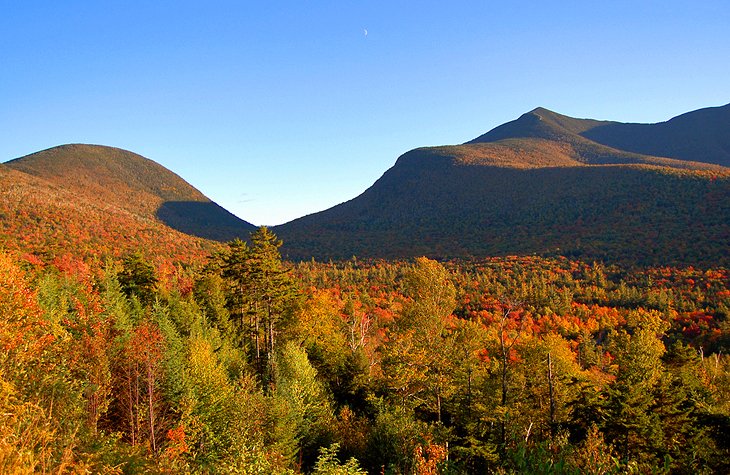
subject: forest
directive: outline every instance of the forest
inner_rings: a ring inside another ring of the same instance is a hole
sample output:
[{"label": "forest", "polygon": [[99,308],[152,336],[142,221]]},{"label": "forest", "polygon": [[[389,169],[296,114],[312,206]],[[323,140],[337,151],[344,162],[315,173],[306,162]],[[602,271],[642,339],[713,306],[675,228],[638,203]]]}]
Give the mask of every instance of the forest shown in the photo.
[{"label": "forest", "polygon": [[214,248],[209,257],[167,264],[144,250],[102,260],[63,254],[34,255],[12,250],[0,251],[0,473],[401,474],[547,473],[551,474],[690,473],[730,473],[730,273],[724,268],[618,266],[563,257],[512,256],[456,261],[436,261],[422,257],[406,261],[286,262],[280,256],[281,241],[267,228],[258,228],[247,242],[236,240]]}]

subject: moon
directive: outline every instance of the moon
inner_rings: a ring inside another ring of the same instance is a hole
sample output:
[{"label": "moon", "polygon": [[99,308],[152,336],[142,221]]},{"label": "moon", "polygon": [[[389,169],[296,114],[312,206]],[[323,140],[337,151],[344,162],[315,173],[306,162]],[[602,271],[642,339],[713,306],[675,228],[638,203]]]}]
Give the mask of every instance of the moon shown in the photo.
[{"label": "moon", "polygon": [[363,29],[364,36],[368,37],[366,36],[368,36],[368,31],[367,29]]}]

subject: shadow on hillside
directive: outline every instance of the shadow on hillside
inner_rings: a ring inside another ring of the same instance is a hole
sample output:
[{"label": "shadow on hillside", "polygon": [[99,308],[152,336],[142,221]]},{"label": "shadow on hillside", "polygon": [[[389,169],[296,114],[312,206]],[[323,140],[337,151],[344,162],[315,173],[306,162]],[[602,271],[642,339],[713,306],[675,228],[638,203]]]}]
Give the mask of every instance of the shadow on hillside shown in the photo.
[{"label": "shadow on hillside", "polygon": [[[585,131],[581,135],[586,138],[605,145],[630,152],[689,161],[696,161],[724,166],[730,166],[730,136],[726,133],[726,129],[715,126],[713,122],[708,124],[703,122],[698,123],[680,124],[670,122],[657,124],[631,124],[617,123],[602,125]],[[726,124],[728,119],[724,119]]]},{"label": "shadow on hillside", "polygon": [[176,201],[169,201],[163,203],[156,212],[157,217],[168,226],[183,233],[207,239],[225,242],[235,238],[248,239],[249,233],[257,228],[253,225],[237,217],[214,202]]}]

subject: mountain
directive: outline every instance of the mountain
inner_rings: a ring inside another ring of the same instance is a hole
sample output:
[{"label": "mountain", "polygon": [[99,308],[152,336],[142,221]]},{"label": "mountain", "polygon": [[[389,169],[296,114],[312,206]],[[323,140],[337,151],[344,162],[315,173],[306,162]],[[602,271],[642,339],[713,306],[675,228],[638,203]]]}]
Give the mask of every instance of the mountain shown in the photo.
[{"label": "mountain", "polygon": [[[414,149],[398,158],[394,166],[361,195],[345,203],[273,228],[285,242],[284,255],[292,259],[389,258],[400,258],[424,255],[437,258],[466,258],[515,254],[561,255],[636,264],[730,265],[730,132],[730,105],[694,111],[657,124],[634,124],[573,118],[539,107],[464,144]],[[0,248],[18,249],[50,257],[68,252],[100,256],[118,256],[140,247],[174,261],[203,256],[214,246],[210,239],[222,241],[247,236],[254,226],[230,214],[171,171],[140,155],[112,147],[76,144],[56,147],[0,164]]]},{"label": "mountain", "polygon": [[74,144],[56,147],[6,162],[0,169],[0,191],[3,201],[0,211],[3,217],[1,235],[6,247],[24,247],[11,241],[21,239],[33,252],[51,254],[80,250],[82,254],[117,254],[137,247],[160,248],[156,251],[176,255],[202,253],[210,244],[198,238],[221,240],[247,236],[254,226],[236,217],[209,199],[177,175],[149,159],[121,149],[103,146]]},{"label": "mountain", "polygon": [[[645,125],[643,134],[632,124],[571,118],[539,107],[462,145],[414,149],[398,158],[397,163],[359,197],[329,209],[273,228],[285,242],[284,253],[295,259],[335,259],[352,257],[390,258],[423,255],[440,258],[464,258],[514,254],[560,255],[643,264],[730,264],[730,169],[720,165],[725,137],[730,136],[728,106],[689,113],[664,123]],[[676,143],[692,143],[692,147],[673,146],[669,136],[659,156],[636,152],[663,134],[677,136]]]}]

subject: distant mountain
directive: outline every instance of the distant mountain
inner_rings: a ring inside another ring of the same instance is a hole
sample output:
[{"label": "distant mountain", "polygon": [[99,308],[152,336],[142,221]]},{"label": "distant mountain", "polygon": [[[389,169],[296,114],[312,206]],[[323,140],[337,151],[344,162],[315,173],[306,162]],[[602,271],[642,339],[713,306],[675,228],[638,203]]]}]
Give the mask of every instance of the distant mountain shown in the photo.
[{"label": "distant mountain", "polygon": [[117,207],[143,218],[158,219],[172,228],[187,234],[222,241],[245,236],[256,227],[240,219],[215,203],[174,173],[153,161],[134,153],[117,148],[95,145],[73,144],[59,146],[4,163],[8,167],[45,180],[78,196],[84,196],[102,204]]},{"label": "distant mountain", "polygon": [[625,123],[572,118],[542,108],[538,108],[521,116],[517,120],[504,124],[469,142],[474,143],[495,142],[506,139],[540,138],[553,141],[607,146],[618,151],[660,157],[730,166],[730,104],[724,106],[702,109],[684,114],[665,122],[650,124]]},{"label": "distant mountain", "polygon": [[[464,258],[511,254],[550,254],[642,264],[730,264],[730,169],[719,165],[725,163],[722,152],[730,132],[727,107],[697,111],[660,124],[636,125],[567,117],[540,107],[463,145],[415,149],[401,156],[393,167],[359,197],[322,212],[295,220],[273,229],[285,240],[284,252],[291,258],[407,257],[421,255],[440,258]],[[636,152],[652,150],[661,156]],[[655,137],[667,136],[664,143]]]},{"label": "distant mountain", "polygon": [[158,164],[137,154],[116,148],[93,145],[63,145],[0,164],[0,246],[52,257],[63,253],[119,256],[139,248],[146,249],[152,254],[183,260],[207,254],[212,246],[210,242],[199,238],[223,240],[247,236],[254,226],[236,217],[211,201],[177,175]]},{"label": "distant mountain", "polygon": [[683,114],[668,121],[656,124],[637,124],[607,123],[585,131],[581,135],[602,144],[637,153],[712,163],[730,167],[730,104],[719,107],[707,108]]}]

